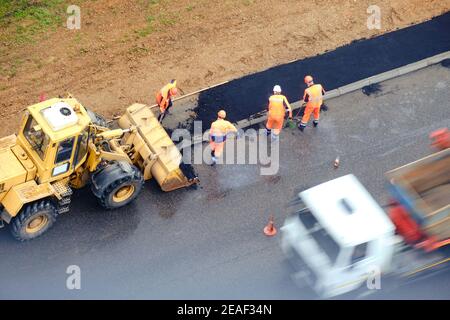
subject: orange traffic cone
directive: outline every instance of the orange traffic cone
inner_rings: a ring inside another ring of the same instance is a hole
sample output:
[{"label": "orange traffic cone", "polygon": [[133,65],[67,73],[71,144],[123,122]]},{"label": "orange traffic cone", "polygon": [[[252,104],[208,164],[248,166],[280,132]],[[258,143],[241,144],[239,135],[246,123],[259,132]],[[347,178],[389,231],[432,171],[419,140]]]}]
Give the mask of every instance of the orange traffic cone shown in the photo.
[{"label": "orange traffic cone", "polygon": [[273,216],[270,216],[268,224],[265,227],[263,231],[266,236],[272,236],[276,235],[277,231],[277,230],[274,226],[274,220]]}]

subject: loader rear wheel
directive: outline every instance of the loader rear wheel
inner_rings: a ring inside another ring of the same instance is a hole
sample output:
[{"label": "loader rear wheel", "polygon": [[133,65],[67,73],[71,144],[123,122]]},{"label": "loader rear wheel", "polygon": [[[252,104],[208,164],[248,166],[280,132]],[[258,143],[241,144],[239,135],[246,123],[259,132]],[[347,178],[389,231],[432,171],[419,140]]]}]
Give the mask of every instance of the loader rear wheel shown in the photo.
[{"label": "loader rear wheel", "polygon": [[142,174],[136,166],[125,163],[112,163],[105,168],[93,177],[93,189],[94,193],[98,198],[101,205],[107,209],[114,209],[119,208],[128,204],[134,200],[138,196],[142,189],[144,182]]},{"label": "loader rear wheel", "polygon": [[11,232],[14,237],[20,241],[26,241],[38,237],[44,233],[52,226],[56,219],[57,215],[57,211],[55,206],[50,200],[42,200],[27,205],[22,209],[16,217],[14,217],[11,223]]}]

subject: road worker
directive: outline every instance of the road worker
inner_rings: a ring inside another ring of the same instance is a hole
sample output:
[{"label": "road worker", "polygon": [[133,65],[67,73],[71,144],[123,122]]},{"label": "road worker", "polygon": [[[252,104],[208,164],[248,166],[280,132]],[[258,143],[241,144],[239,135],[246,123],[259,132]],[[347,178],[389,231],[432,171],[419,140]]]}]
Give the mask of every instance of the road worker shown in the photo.
[{"label": "road worker", "polygon": [[318,126],[320,114],[320,110],[323,100],[323,96],[325,93],[325,91],[321,84],[314,84],[313,78],[309,75],[306,75],[303,81],[309,86],[305,89],[303,99],[306,103],[306,107],[301,121],[298,127],[302,132],[306,126],[309,120],[312,112],[314,118],[313,122],[314,128]]},{"label": "road worker", "polygon": [[218,119],[211,124],[210,135],[210,143],[211,151],[212,165],[216,164],[218,159],[221,155],[223,151],[224,145],[228,134],[232,132],[237,133],[238,131],[236,127],[232,124],[229,121],[225,120],[226,116],[226,112],[223,110],[218,111]]},{"label": "road worker", "polygon": [[266,126],[266,131],[267,135],[271,135],[272,140],[277,140],[280,133],[284,123],[284,119],[287,111],[289,114],[289,119],[292,119],[292,109],[286,97],[281,94],[281,88],[279,85],[275,85],[273,89],[273,95],[269,97],[268,114],[268,120]]},{"label": "road worker", "polygon": [[160,110],[160,114],[157,120],[161,123],[165,116],[169,111],[173,104],[172,101],[172,97],[177,95],[178,89],[177,91],[176,81],[177,80],[173,79],[160,90],[156,95],[156,102],[158,105]]}]

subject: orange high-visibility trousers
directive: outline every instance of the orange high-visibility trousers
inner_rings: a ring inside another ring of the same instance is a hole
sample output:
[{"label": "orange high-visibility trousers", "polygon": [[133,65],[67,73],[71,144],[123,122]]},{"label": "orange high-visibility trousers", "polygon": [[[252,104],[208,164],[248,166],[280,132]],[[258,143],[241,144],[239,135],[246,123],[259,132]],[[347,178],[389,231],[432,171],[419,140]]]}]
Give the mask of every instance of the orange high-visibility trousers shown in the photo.
[{"label": "orange high-visibility trousers", "polygon": [[275,135],[281,134],[280,133],[284,123],[284,119],[286,112],[289,112],[289,117],[292,117],[292,110],[290,105],[287,99],[284,95],[278,94],[273,94],[269,99],[268,114],[268,118],[266,126],[267,130],[273,130]]},{"label": "orange high-visibility trousers", "polygon": [[156,96],[156,101],[160,109],[161,114],[162,113],[165,112],[168,107],[171,107],[171,99],[170,97],[166,98],[159,92]]},{"label": "orange high-visibility trousers", "polygon": [[211,155],[217,158],[221,156],[224,146],[224,144],[227,139],[227,134],[230,132],[236,132],[238,131],[236,127],[228,121],[220,118],[211,124],[210,135],[210,145],[212,153]]},{"label": "orange high-visibility trousers", "polygon": [[270,130],[274,130],[274,134],[278,134],[280,133],[284,123],[284,116],[282,117],[268,117],[268,122],[267,120],[266,128]]},{"label": "orange high-visibility trousers", "polygon": [[301,122],[306,125],[310,118],[312,112],[313,114],[314,120],[318,121],[320,117],[320,105],[319,107],[309,106],[307,105],[305,109],[304,114],[302,118]]}]

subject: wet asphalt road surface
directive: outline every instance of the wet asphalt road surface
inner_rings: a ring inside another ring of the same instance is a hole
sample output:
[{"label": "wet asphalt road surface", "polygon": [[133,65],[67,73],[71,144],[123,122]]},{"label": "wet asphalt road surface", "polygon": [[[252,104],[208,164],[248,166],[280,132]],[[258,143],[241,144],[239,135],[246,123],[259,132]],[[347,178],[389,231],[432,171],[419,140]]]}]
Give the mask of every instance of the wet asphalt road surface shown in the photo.
[{"label": "wet asphalt road surface", "polygon": [[[268,238],[263,235],[262,230],[270,214],[274,214],[276,226],[280,227],[287,213],[286,204],[293,196],[296,189],[304,189],[349,173],[354,173],[362,182],[381,205],[389,202],[383,174],[389,170],[418,159],[432,152],[429,146],[428,134],[435,129],[450,126],[450,69],[437,65],[408,75],[382,83],[379,91],[368,96],[359,91],[326,101],[330,111],[323,112],[319,129],[308,127],[303,134],[296,129],[284,129],[280,141],[280,171],[274,176],[261,176],[259,165],[194,165],[202,182],[198,189],[186,189],[168,193],[162,193],[154,182],[147,183],[145,189],[135,202],[120,210],[106,212],[100,208],[88,188],[74,193],[71,213],[62,215],[51,230],[40,238],[28,243],[19,243],[13,240],[6,227],[0,231],[0,298],[117,298],[184,299],[316,299],[310,289],[297,287],[290,279],[290,267],[285,260],[279,246],[279,236]],[[368,297],[374,299],[409,298],[450,298],[450,275],[448,271],[426,279],[391,290],[381,290]],[[66,270],[71,264],[81,267],[81,290],[67,290],[66,285]],[[339,155],[342,164],[337,170],[333,169],[333,161]]]}]

